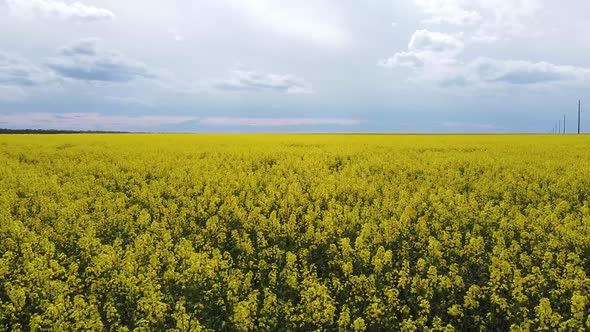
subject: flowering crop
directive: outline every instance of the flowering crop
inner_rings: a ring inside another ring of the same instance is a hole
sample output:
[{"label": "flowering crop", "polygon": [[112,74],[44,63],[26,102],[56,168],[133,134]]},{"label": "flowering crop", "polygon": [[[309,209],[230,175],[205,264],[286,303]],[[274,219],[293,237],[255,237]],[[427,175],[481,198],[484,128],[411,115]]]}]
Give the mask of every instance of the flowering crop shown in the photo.
[{"label": "flowering crop", "polygon": [[0,330],[168,330],[172,331],[263,330],[581,330],[590,328],[590,136],[351,135],[104,135],[0,135]]}]

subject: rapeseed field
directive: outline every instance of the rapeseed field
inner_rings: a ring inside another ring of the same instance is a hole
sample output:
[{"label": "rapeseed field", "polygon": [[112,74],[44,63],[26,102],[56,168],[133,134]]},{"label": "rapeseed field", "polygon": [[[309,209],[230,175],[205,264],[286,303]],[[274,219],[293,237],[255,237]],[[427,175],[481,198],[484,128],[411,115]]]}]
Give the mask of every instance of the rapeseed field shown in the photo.
[{"label": "rapeseed field", "polygon": [[590,330],[590,135],[281,135],[84,134],[78,135],[0,135],[0,330],[193,331],[290,331],[329,330],[355,331],[552,330],[577,331]]}]

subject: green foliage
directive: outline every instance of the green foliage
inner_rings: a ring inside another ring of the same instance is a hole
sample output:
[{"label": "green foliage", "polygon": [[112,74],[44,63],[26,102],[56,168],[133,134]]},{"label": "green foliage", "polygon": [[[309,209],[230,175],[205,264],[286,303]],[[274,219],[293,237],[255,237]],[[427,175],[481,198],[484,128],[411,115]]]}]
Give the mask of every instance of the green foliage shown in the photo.
[{"label": "green foliage", "polygon": [[0,330],[190,331],[313,330],[367,331],[540,330],[584,331],[590,329],[590,157],[587,136],[443,136],[279,135],[19,135],[0,138]]}]

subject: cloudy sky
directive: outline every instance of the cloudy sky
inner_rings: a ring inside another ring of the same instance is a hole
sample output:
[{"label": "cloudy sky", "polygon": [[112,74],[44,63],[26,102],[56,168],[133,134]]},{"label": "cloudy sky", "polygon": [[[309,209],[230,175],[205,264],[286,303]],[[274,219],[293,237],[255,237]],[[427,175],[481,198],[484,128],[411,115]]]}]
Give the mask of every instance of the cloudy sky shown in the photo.
[{"label": "cloudy sky", "polygon": [[582,0],[304,0],[294,1],[272,0],[125,0],[0,0],[0,128],[38,128],[205,132],[550,132],[565,112],[568,133],[576,128],[577,99],[587,100],[587,117],[583,112],[582,131],[590,131],[590,1]]}]

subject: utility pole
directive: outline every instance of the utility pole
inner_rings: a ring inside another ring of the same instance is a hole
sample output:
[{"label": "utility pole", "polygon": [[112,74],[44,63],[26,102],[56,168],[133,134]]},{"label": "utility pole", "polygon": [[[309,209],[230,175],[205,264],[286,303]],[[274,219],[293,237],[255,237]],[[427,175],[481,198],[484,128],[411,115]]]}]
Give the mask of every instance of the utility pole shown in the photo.
[{"label": "utility pole", "polygon": [[566,116],[564,113],[563,120],[563,134],[566,134]]},{"label": "utility pole", "polygon": [[579,100],[578,107],[578,134],[580,134],[580,127],[581,111],[581,100]]}]

